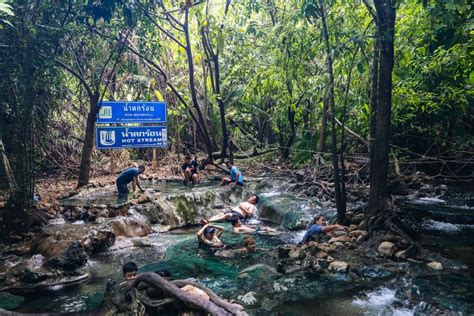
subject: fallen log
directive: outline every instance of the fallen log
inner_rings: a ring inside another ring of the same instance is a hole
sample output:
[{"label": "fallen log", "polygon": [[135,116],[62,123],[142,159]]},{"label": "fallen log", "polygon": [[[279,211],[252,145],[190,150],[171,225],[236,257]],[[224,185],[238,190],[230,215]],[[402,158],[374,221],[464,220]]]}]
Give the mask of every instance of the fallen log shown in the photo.
[{"label": "fallen log", "polygon": [[172,282],[181,288],[187,285],[190,285],[202,290],[209,296],[211,301],[231,313],[240,316],[246,316],[248,315],[244,310],[243,306],[237,304],[233,304],[225,300],[220,297],[210,289],[197,283],[185,280],[174,280]]},{"label": "fallen log", "polygon": [[178,286],[157,274],[152,272],[148,272],[139,275],[132,285],[136,288],[142,282],[161,290],[164,294],[173,298],[183,303],[189,307],[193,309],[197,309],[203,311],[212,315],[221,316],[234,315],[215,303],[211,301],[206,300],[202,298],[182,290]]}]

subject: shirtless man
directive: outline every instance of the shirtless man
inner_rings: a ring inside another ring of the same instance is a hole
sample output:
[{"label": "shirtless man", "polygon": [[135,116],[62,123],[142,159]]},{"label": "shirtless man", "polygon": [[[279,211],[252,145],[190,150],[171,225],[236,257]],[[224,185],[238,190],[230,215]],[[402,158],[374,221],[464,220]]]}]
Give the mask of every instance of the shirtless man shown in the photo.
[{"label": "shirtless man", "polygon": [[270,227],[264,226],[246,225],[242,224],[240,220],[236,220],[238,221],[232,222],[233,230],[234,233],[260,233],[258,232],[273,234],[278,234],[277,230]]},{"label": "shirtless man", "polygon": [[243,220],[251,218],[256,211],[256,206],[254,206],[258,203],[259,197],[254,195],[249,197],[247,201],[239,203],[239,205],[231,210],[220,213],[212,217],[208,221],[204,220],[205,223],[212,222],[216,222],[227,221],[235,224],[239,220]]},{"label": "shirtless man", "polygon": [[256,247],[255,242],[252,237],[247,237],[244,242],[244,246],[243,248],[233,249],[226,249],[220,250],[215,253],[215,255],[219,257],[230,258],[240,258],[244,256],[253,254],[256,250]]}]

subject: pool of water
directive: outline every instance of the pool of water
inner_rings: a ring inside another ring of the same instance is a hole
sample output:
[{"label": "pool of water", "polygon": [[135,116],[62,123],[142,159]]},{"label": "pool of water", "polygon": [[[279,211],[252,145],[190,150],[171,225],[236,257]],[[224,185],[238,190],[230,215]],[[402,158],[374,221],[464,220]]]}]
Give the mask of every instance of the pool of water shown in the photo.
[{"label": "pool of water", "polygon": [[[248,308],[249,313],[256,315],[316,315],[413,315],[417,311],[416,307],[406,303],[401,293],[405,291],[418,291],[423,300],[429,300],[429,296],[440,298],[438,303],[444,308],[466,313],[474,307],[474,279],[460,275],[450,275],[434,274],[416,276],[408,281],[392,280],[373,282],[355,282],[351,275],[326,273],[319,275],[302,272],[284,276],[256,275],[254,280],[238,277],[241,271],[259,264],[265,264],[273,268],[277,260],[270,251],[283,244],[295,244],[301,240],[304,230],[291,231],[278,227],[281,233],[277,235],[253,234],[257,247],[257,253],[237,258],[224,258],[197,247],[196,228],[151,235],[141,238],[119,239],[112,248],[89,261],[90,278],[85,282],[65,287],[59,286],[52,289],[23,295],[26,302],[15,310],[19,312],[66,312],[95,310],[102,301],[108,279],[121,280],[121,266],[128,261],[137,262],[140,273],[167,269],[175,279],[191,278],[210,288],[223,297],[232,300],[255,291],[256,303]],[[428,219],[422,224],[426,235],[424,246],[449,258],[456,259],[467,265],[472,276],[474,272],[474,225],[448,223]],[[261,189],[262,204],[277,205],[292,212],[300,212],[304,218],[310,218],[317,213],[323,213],[330,218],[334,211],[308,199],[295,198],[281,190],[271,188]],[[84,205],[84,199],[93,204],[115,204],[117,200],[116,192],[97,192],[88,196],[64,200],[67,205]],[[147,183],[146,186],[167,193],[187,192],[191,190],[207,190],[216,183],[211,181],[197,187],[186,187],[177,181],[162,183]],[[222,238],[224,244],[237,248],[243,245],[244,236],[229,233],[230,224],[221,224],[227,229]],[[414,203],[426,205],[434,202],[423,199]],[[435,205],[445,201],[434,201]]]}]

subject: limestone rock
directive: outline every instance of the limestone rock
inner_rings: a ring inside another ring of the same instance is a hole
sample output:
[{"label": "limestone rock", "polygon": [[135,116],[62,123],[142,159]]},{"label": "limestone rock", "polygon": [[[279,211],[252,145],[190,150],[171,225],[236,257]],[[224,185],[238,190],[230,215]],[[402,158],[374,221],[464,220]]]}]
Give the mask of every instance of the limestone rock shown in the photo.
[{"label": "limestone rock", "polygon": [[390,257],[394,255],[397,249],[394,243],[387,241],[383,241],[379,246],[377,250],[379,253],[385,256]]},{"label": "limestone rock", "polygon": [[336,237],[345,236],[347,236],[347,232],[343,230],[336,230],[332,232],[332,235]]},{"label": "limestone rock", "polygon": [[299,247],[295,247],[289,251],[289,257],[293,259],[298,259],[303,257],[304,255],[304,254]]},{"label": "limestone rock", "polygon": [[336,245],[332,244],[331,245],[327,243],[323,243],[319,245],[319,249],[326,252],[327,254],[336,252],[337,248]]},{"label": "limestone rock", "polygon": [[443,267],[441,263],[439,262],[434,261],[429,263],[426,265],[432,269],[437,270],[443,270]]},{"label": "limestone rock", "polygon": [[318,251],[314,256],[319,259],[325,259],[329,256],[328,255],[327,253],[322,251]]},{"label": "limestone rock", "polygon": [[147,224],[136,218],[124,217],[117,217],[107,223],[113,230],[116,236],[137,237],[142,237],[148,235],[151,231],[150,227]]},{"label": "limestone rock", "polygon": [[81,243],[77,241],[71,243],[69,247],[58,255],[58,256],[50,259],[46,264],[47,266],[56,268],[62,271],[74,271],[82,267],[86,264],[87,260],[86,254],[83,247]]},{"label": "limestone rock", "polygon": [[238,296],[238,299],[244,303],[246,305],[253,305],[258,302],[257,301],[256,296],[255,298],[256,293],[252,291],[251,291],[242,296]]},{"label": "limestone rock", "polygon": [[347,236],[341,236],[337,237],[334,237],[330,239],[328,243],[331,244],[339,242],[350,242],[351,240],[351,238]]},{"label": "limestone rock", "polygon": [[341,261],[334,261],[330,263],[328,268],[329,270],[330,271],[343,273],[347,273],[349,269],[349,265],[347,262]]},{"label": "limestone rock", "polygon": [[354,230],[349,233],[349,236],[352,237],[358,238],[360,236],[365,236],[369,233],[367,231],[363,230],[362,230],[356,229],[358,230]]}]

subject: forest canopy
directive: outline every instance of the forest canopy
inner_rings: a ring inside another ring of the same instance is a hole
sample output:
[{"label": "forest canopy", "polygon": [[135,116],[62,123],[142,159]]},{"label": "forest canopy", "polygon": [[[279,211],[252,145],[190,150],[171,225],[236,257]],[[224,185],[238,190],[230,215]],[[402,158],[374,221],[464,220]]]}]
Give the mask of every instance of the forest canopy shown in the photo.
[{"label": "forest canopy", "polygon": [[[167,101],[171,151],[203,151],[210,161],[243,153],[276,149],[283,160],[295,165],[313,163],[316,155],[329,155],[332,148],[349,156],[368,155],[371,138],[371,119],[376,119],[372,103],[377,36],[393,42],[393,64],[389,126],[390,160],[410,170],[423,170],[435,175],[463,177],[472,173],[473,123],[473,13],[471,1],[329,1],[325,0],[173,1],[78,1],[74,0],[38,1],[21,0],[9,3],[3,0],[0,4],[0,53],[1,87],[0,134],[18,186],[32,188],[32,177],[40,171],[60,171],[79,178],[79,186],[88,183],[91,171],[100,172],[96,166],[115,153],[94,150],[95,118],[102,100]],[[377,31],[382,24],[376,10],[379,3],[391,4],[394,16],[393,37]],[[148,151],[131,151],[128,155],[146,157]],[[328,69],[328,57],[331,64],[331,76]]]}]

